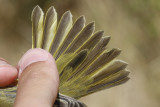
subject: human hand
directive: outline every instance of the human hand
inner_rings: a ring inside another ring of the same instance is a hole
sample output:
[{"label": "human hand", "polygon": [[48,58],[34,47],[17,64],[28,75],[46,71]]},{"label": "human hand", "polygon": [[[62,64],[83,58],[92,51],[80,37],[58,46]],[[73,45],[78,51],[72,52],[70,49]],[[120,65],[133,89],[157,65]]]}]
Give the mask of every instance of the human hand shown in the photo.
[{"label": "human hand", "polygon": [[10,84],[14,81],[15,81],[18,76],[19,81],[18,83],[18,87],[16,99],[14,105],[14,107],[52,107],[53,104],[56,98],[58,91],[59,82],[59,78],[55,62],[53,58],[49,53],[44,50],[40,49],[32,49],[26,52],[26,53],[21,59],[18,64],[17,68],[10,65],[3,59],[1,57],[0,64],[0,87],[8,86]]}]

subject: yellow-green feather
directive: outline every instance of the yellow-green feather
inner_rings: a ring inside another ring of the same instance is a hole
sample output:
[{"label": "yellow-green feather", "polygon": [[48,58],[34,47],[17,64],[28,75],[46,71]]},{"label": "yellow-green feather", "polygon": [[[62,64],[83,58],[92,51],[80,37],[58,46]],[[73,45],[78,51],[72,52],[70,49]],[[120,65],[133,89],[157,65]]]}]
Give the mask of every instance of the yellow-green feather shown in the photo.
[{"label": "yellow-green feather", "polygon": [[43,22],[44,14],[42,10],[39,6],[36,6],[33,10],[31,19],[32,21],[32,48],[41,48],[42,47],[43,35]]},{"label": "yellow-green feather", "polygon": [[51,45],[54,39],[56,33],[57,23],[57,14],[53,6],[49,8],[47,12],[45,17],[43,35],[42,48],[48,51],[50,51],[52,46],[53,45]]}]

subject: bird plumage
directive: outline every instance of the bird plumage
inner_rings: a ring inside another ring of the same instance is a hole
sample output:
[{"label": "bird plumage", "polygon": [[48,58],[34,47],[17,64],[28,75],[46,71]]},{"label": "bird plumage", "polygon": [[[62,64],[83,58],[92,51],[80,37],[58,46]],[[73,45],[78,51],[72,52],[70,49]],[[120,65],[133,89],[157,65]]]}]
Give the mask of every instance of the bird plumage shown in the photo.
[{"label": "bird plumage", "polygon": [[[85,17],[83,16],[79,17],[73,24],[72,15],[70,11],[65,12],[58,23],[57,18],[58,20],[56,11],[53,6],[49,8],[45,15],[40,7],[36,6],[33,10],[31,19],[32,21],[32,48],[41,48],[46,50],[50,52],[56,60],[56,64],[58,69],[60,78],[59,95],[54,106],[67,107],[84,107],[86,105],[76,100],[74,100],[79,98],[95,92],[115,86],[124,83],[129,80],[128,74],[130,73],[126,70],[127,62],[122,61],[115,58],[120,54],[121,50],[115,48],[108,51],[107,45],[110,40],[110,37],[104,35],[104,31],[98,31],[94,34],[95,26],[94,22],[89,23],[85,27]],[[16,86],[14,87],[0,89],[0,105],[7,103],[10,105],[4,107],[9,107],[13,104],[16,93]]]}]

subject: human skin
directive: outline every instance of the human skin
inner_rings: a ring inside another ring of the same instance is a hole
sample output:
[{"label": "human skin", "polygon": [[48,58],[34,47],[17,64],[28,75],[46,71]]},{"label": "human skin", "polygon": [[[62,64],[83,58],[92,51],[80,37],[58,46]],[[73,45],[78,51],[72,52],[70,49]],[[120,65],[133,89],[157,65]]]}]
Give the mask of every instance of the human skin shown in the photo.
[{"label": "human skin", "polygon": [[0,87],[3,87],[8,86],[17,80],[18,77],[18,87],[16,99],[14,105],[14,107],[52,107],[53,104],[56,98],[58,92],[59,80],[58,72],[56,66],[55,61],[52,56],[47,51],[40,49],[30,49],[30,50],[26,52],[22,58],[20,60],[16,67],[15,67],[11,65],[5,60],[2,58],[0,58]]}]

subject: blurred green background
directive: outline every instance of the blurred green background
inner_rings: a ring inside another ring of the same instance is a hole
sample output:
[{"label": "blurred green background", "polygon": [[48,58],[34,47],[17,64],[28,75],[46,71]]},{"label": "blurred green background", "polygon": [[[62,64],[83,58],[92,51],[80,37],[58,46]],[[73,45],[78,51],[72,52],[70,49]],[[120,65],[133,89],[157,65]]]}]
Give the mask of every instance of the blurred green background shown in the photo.
[{"label": "blurred green background", "polygon": [[56,9],[59,14],[59,18],[66,10],[71,10],[74,20],[81,15],[85,15],[88,23],[94,20],[96,25],[96,30],[104,30],[106,35],[112,38],[108,47],[111,48],[115,47],[124,50],[119,58],[124,60],[129,63],[128,69],[131,71],[130,75],[130,79],[127,83],[120,86],[109,89],[81,98],[80,100],[87,104],[90,107],[160,107],[160,69],[159,71],[160,63],[160,0],[0,0],[0,56],[8,60],[11,64],[15,65],[23,54],[31,47],[31,20],[30,16],[34,6],[39,5],[45,12],[52,4]]}]

